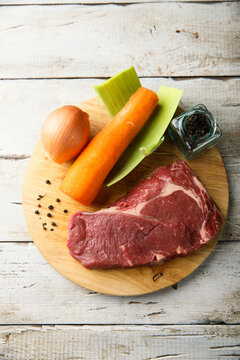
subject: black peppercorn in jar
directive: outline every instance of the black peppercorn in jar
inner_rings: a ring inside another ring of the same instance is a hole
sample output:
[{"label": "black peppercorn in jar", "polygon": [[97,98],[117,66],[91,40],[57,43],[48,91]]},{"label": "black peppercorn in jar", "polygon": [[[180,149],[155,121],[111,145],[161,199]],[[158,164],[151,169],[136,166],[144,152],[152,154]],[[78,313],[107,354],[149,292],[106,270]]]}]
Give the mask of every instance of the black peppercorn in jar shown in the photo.
[{"label": "black peppercorn in jar", "polygon": [[209,133],[211,129],[211,124],[209,120],[205,114],[203,113],[197,112],[195,113],[194,113],[188,117],[186,119],[184,123],[185,132],[190,136],[196,139],[203,137]]},{"label": "black peppercorn in jar", "polygon": [[211,113],[207,109],[204,105],[200,104],[185,112],[176,118],[171,121],[169,128],[169,134],[171,138],[176,144],[183,155],[186,159],[190,159],[204,150],[208,149],[216,145],[216,144],[222,135],[221,131],[217,124],[215,119]]}]

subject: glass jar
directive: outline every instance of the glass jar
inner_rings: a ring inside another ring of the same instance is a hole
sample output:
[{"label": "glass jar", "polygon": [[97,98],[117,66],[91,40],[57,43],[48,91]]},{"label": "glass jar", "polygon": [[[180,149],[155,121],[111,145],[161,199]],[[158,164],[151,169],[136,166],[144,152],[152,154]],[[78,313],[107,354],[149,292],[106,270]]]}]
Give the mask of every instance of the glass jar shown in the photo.
[{"label": "glass jar", "polygon": [[[192,158],[201,152],[215,146],[218,141],[221,137],[222,133],[213,116],[207,109],[204,105],[200,104],[191,108],[172,120],[169,127],[168,131],[171,138],[175,143],[184,157],[187,159],[191,159]],[[196,128],[196,120],[199,119],[198,125],[200,129]],[[193,125],[193,118],[195,123]]]}]

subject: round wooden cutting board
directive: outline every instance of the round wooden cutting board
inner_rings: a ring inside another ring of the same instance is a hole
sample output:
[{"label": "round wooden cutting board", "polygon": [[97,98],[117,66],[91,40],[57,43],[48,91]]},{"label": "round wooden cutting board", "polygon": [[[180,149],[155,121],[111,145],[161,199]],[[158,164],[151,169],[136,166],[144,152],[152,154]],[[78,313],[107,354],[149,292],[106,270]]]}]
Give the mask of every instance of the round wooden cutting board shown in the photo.
[{"label": "round wooden cutting board", "polygon": [[[50,160],[45,156],[41,141],[39,141],[34,150],[24,178],[23,187],[23,208],[28,229],[33,240],[39,250],[46,260],[61,274],[73,282],[91,290],[112,295],[138,295],[152,292],[177,283],[188,275],[198,267],[210,253],[218,240],[220,234],[210,241],[207,245],[188,256],[173,259],[162,265],[141,267],[142,268],[103,270],[88,270],[70,256],[66,243],[67,235],[67,222],[70,215],[79,210],[95,211],[107,206],[126,193],[138,183],[151,174],[153,170],[159,166],[168,164],[182,157],[173,143],[167,138],[161,146],[159,152],[171,152],[172,154],[166,155],[154,153],[148,157],[130,174],[123,180],[108,188],[103,186],[97,198],[90,207],[86,207],[59,191],[59,185],[71,163],[70,162],[59,165]],[[221,210],[224,217],[226,217],[228,204],[228,185],[226,173],[222,159],[216,147],[211,149],[187,163],[207,189],[210,195]],[[102,104],[93,99],[80,103],[79,107],[90,114],[91,136],[92,138],[110,119]],[[50,222],[55,222],[57,227],[52,226]],[[53,206],[53,210],[48,209],[49,204]],[[52,184],[47,184],[45,180],[50,180]],[[68,209],[68,213],[64,213],[64,209]],[[39,195],[44,196],[38,201]],[[46,215],[50,212],[52,217]],[[57,202],[58,197],[61,201]],[[39,214],[34,213],[38,210]]]}]

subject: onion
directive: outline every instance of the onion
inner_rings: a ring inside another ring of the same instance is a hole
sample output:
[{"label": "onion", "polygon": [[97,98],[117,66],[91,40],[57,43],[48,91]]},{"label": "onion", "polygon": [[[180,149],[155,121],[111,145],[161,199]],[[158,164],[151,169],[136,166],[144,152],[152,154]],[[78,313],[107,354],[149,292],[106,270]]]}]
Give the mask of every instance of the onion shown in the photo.
[{"label": "onion", "polygon": [[60,164],[71,159],[80,153],[86,145],[89,139],[90,132],[89,115],[85,112],[75,106],[68,105],[57,109],[50,114],[43,123],[42,128],[41,137],[44,148],[48,156],[54,161]]}]

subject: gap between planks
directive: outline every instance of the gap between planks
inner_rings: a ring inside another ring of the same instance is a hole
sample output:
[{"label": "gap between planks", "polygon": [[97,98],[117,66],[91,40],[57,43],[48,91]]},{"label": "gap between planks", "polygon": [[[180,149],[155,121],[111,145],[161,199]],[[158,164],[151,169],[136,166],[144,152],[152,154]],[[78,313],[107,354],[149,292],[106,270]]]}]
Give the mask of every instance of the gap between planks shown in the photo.
[{"label": "gap between planks", "polygon": [[[0,327],[19,327],[23,326],[28,327],[37,327],[42,328],[40,327],[48,326],[53,327],[58,326],[69,327],[67,326],[76,327],[100,327],[98,328],[105,327],[111,327],[115,326],[124,327],[133,327],[131,328],[140,327],[144,327],[146,326],[154,328],[155,327],[163,327],[167,326],[172,327],[177,326],[186,328],[194,326],[203,327],[208,327],[210,328],[214,326],[222,326],[228,328],[229,326],[233,327],[240,328],[240,323],[235,323],[213,320],[214,321],[184,323],[186,322],[168,323],[135,323],[137,324],[129,323],[88,323],[90,324],[82,323],[70,323],[72,322],[64,323],[40,323],[42,324],[36,323],[0,323]],[[239,332],[240,335],[240,329]]]},{"label": "gap between planks", "polygon": [[[0,160],[13,161],[26,160],[31,158],[31,155],[27,154],[23,154],[19,155],[15,154],[7,154],[5,155],[0,155]],[[224,158],[238,158],[238,156],[229,154],[221,154],[221,155],[224,161]],[[235,107],[240,106],[240,102],[239,104],[230,105]],[[236,176],[236,173],[235,174]]]},{"label": "gap between planks", "polygon": [[[236,75],[214,76],[205,75],[197,76],[164,76],[166,75],[158,76],[147,76],[142,75],[144,76],[139,76],[139,79],[160,79],[158,80],[165,79],[169,79],[174,81],[197,80],[195,79],[214,80],[225,81],[232,80],[238,80],[240,79],[240,75]],[[43,80],[41,81],[56,80],[107,80],[112,76],[92,76],[78,77],[75,76],[71,77],[12,77],[0,78],[0,81],[32,81],[37,80],[35,81]],[[113,77],[116,74],[112,74]]]},{"label": "gap between planks", "polygon": [[112,1],[106,2],[108,1],[102,2],[67,2],[49,2],[45,1],[45,2],[19,3],[9,3],[5,2],[0,4],[0,7],[5,6],[61,6],[75,5],[80,6],[103,6],[112,5],[125,7],[127,6],[143,4],[144,5],[152,4],[173,3],[178,3],[201,4],[210,4],[208,5],[219,3],[224,3],[222,2],[229,3],[237,2],[240,0],[162,0],[150,1],[144,0],[146,1],[127,1],[129,2],[120,1],[116,2]]}]

